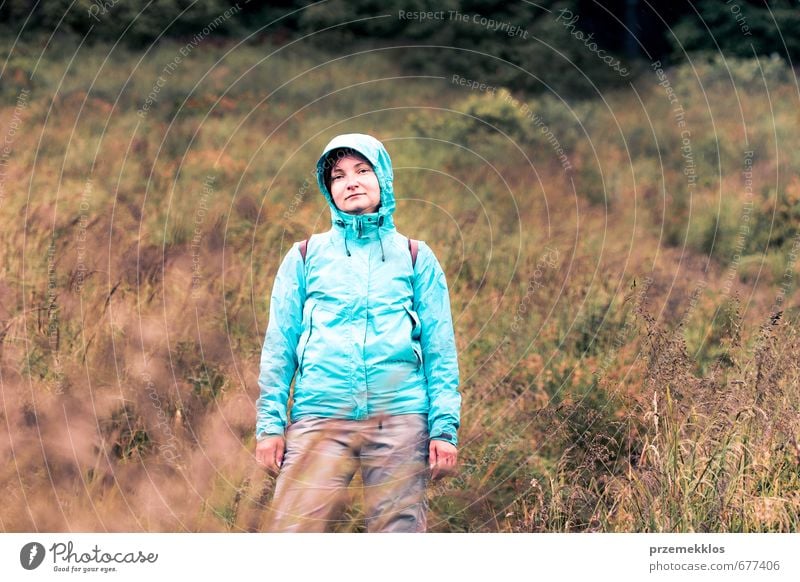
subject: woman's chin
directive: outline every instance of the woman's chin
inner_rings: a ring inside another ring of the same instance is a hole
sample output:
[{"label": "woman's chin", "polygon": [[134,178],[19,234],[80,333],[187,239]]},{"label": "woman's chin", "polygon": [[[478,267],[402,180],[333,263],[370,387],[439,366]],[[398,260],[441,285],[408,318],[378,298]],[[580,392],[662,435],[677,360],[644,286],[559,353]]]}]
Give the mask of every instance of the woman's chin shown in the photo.
[{"label": "woman's chin", "polygon": [[356,215],[367,214],[377,212],[377,209],[373,209],[365,207],[363,205],[359,205],[352,208],[344,211],[350,214]]}]

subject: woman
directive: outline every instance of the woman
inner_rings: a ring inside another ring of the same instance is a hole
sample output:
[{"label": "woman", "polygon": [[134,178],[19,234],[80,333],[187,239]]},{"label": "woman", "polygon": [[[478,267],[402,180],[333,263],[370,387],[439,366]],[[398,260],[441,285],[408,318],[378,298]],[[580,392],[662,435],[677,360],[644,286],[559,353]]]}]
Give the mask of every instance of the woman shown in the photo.
[{"label": "woman", "polygon": [[[363,483],[368,531],[426,531],[425,489],[429,475],[435,479],[453,472],[456,464],[460,405],[457,357],[445,275],[427,244],[410,240],[396,232],[392,218],[395,206],[391,160],[381,142],[365,134],[345,134],[330,141],[317,164],[317,181],[332,214],[332,229],[293,246],[279,268],[272,293],[269,322],[261,357],[260,396],[257,403],[256,462],[278,477],[268,527],[269,531],[324,531],[341,508],[347,486],[360,466]],[[287,426],[287,404],[291,379],[295,377],[291,421]]]}]

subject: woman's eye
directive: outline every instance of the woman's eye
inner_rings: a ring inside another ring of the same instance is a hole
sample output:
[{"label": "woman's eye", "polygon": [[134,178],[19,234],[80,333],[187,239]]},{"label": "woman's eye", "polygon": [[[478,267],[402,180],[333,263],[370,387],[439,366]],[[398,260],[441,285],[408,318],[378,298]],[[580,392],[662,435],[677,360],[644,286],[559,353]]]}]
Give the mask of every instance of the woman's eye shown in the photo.
[{"label": "woman's eye", "polygon": [[341,175],[335,175],[334,177],[333,175],[331,179],[334,181],[338,179],[344,177]]}]

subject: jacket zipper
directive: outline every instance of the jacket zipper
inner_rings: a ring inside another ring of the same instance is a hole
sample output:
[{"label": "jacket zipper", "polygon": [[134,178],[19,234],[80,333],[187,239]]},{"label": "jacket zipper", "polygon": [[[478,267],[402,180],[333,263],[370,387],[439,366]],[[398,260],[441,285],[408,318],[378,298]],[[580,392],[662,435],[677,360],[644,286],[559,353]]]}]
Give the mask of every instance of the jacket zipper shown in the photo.
[{"label": "jacket zipper", "polygon": [[309,320],[307,333],[301,354],[299,363],[298,365],[299,373],[302,377],[303,373],[303,368],[305,355],[307,348],[309,342],[311,337],[313,322],[313,314],[316,304],[314,304],[311,309],[309,313]]},{"label": "jacket zipper", "polygon": [[422,327],[417,317],[413,315],[411,310],[408,307],[404,306],[404,308],[412,321],[412,335],[410,339],[411,343],[412,350],[415,356],[417,364],[417,371],[421,368],[422,364],[422,360],[421,351],[415,342],[414,334],[414,330],[419,327]]}]

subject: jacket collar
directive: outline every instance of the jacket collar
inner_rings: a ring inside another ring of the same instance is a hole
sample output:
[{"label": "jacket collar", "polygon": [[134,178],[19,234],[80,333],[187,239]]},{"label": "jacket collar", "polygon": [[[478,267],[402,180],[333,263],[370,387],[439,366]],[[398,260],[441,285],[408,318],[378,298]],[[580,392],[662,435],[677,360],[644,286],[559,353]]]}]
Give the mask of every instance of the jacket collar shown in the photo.
[{"label": "jacket collar", "polygon": [[379,236],[379,229],[382,236],[388,232],[396,230],[391,214],[378,212],[358,215],[352,215],[340,212],[332,217],[333,221],[333,230],[339,234],[346,237],[351,240],[365,239],[370,240],[376,240]]}]

